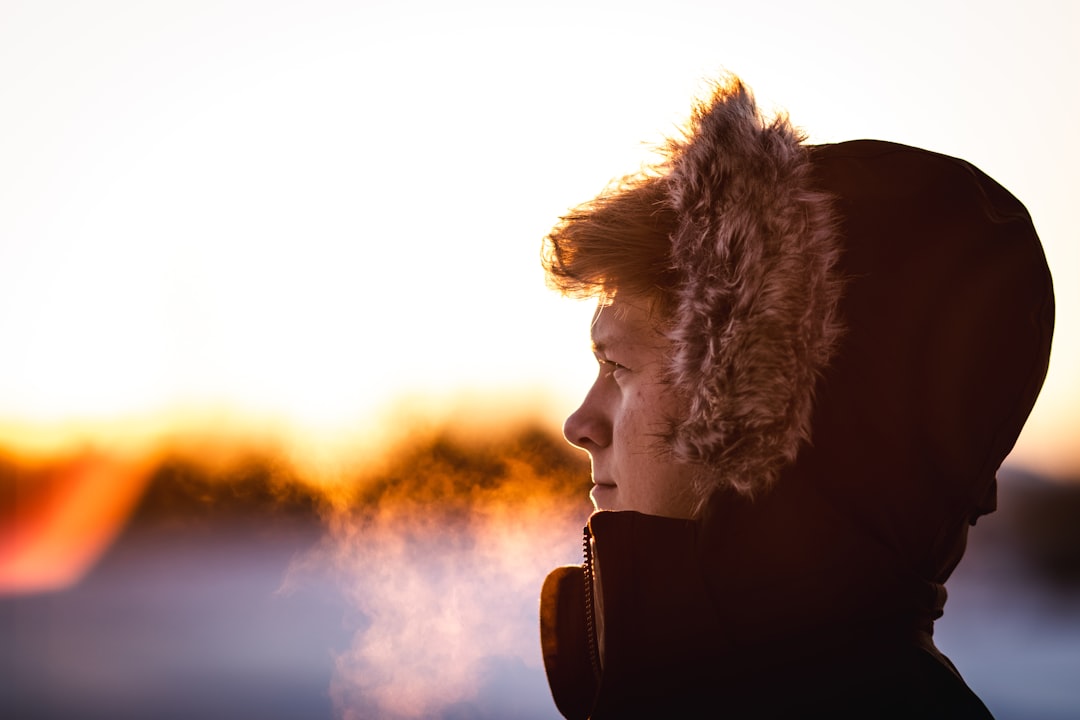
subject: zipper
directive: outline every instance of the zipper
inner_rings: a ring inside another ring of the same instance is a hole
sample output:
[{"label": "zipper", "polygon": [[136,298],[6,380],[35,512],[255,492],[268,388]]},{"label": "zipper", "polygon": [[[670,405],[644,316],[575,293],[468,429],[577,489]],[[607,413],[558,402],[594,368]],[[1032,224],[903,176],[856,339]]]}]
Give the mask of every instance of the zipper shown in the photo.
[{"label": "zipper", "polygon": [[583,564],[586,637],[590,660],[595,678],[598,684],[601,676],[601,665],[598,644],[596,617],[594,565],[592,539],[590,528],[586,524],[583,534],[583,550],[584,560]]}]

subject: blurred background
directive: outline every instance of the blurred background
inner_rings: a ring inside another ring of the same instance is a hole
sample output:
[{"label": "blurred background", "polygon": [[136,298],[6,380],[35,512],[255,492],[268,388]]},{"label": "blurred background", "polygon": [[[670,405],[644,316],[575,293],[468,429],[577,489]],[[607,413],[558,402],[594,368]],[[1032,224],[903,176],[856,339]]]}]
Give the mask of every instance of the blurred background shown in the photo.
[{"label": "blurred background", "polygon": [[0,0],[0,712],[15,717],[555,717],[541,667],[535,619],[538,586],[551,565],[574,561],[586,512],[587,463],[563,445],[557,428],[593,379],[587,328],[591,308],[547,292],[538,263],[539,240],[564,211],[642,164],[721,69],[739,73],[766,109],[786,110],[816,143],[872,136],[970,159],[1027,203],[1057,282],[1058,321],[1049,376],[1034,413],[1002,475],[999,512],[978,523],[937,631],[939,643],[999,718],[1067,718],[1080,714],[1080,401],[1080,245],[1073,212],[1080,181],[1079,7],[1070,2],[914,2],[896,6],[849,2],[704,3],[554,2],[536,6],[488,2],[80,2]]}]

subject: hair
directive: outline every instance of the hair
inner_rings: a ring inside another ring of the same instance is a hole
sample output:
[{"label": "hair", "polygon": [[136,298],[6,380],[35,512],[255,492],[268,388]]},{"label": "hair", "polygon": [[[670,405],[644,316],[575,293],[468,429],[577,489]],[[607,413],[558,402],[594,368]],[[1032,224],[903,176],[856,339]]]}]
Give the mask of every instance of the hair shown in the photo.
[{"label": "hair", "polygon": [[610,186],[594,199],[578,206],[565,215],[543,241],[542,260],[549,286],[570,297],[609,300],[619,293],[648,297],[656,302],[663,318],[673,307],[678,277],[671,260],[671,234],[677,229],[677,216],[670,204],[665,178],[653,175],[641,174],[626,177]]}]

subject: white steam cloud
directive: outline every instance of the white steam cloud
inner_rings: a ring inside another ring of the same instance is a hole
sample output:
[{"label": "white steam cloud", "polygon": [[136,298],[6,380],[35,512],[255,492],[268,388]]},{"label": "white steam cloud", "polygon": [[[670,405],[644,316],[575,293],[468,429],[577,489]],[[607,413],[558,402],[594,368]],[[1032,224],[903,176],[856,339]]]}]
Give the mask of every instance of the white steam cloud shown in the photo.
[{"label": "white steam cloud", "polygon": [[496,663],[534,670],[538,683],[526,693],[545,694],[537,619],[539,589],[546,573],[556,565],[577,561],[578,536],[588,508],[584,504],[587,470],[547,435],[526,432],[507,444],[480,448],[438,439],[412,454],[382,478],[363,483],[357,496],[330,513],[328,537],[318,552],[320,563],[331,562],[354,615],[346,620],[355,626],[350,647],[338,656],[330,693],[338,715],[346,720],[386,720],[484,715],[482,707],[467,711]]}]

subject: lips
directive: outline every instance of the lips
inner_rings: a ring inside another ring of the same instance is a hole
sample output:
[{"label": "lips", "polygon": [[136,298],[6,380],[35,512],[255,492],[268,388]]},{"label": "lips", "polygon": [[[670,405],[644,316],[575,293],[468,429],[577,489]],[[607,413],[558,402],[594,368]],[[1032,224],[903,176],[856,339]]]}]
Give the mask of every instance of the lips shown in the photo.
[{"label": "lips", "polygon": [[609,510],[614,508],[615,494],[617,490],[615,483],[605,482],[595,482],[589,494],[591,500],[594,506],[598,510]]}]

